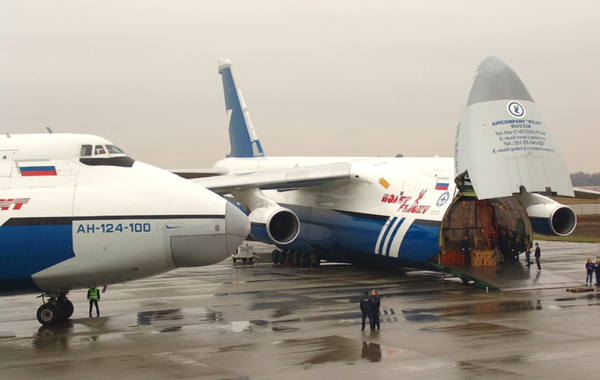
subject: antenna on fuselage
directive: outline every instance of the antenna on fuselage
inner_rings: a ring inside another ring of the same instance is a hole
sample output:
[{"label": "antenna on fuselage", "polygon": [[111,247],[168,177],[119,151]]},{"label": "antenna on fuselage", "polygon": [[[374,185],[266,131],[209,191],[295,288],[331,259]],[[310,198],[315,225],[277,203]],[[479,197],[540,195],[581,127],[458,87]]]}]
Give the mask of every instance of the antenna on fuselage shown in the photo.
[{"label": "antenna on fuselage", "polygon": [[50,127],[46,127],[46,128],[48,132],[48,133],[52,134],[53,132]]}]

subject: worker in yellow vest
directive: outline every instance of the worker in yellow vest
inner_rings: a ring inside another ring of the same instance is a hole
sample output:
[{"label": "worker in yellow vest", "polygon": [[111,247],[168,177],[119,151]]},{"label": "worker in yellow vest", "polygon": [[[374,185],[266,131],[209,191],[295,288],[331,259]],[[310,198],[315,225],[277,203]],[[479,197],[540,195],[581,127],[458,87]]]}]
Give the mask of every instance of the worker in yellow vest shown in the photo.
[{"label": "worker in yellow vest", "polygon": [[93,305],[95,305],[96,309],[96,316],[99,317],[99,312],[98,301],[100,301],[100,293],[99,289],[94,286],[88,289],[87,298],[89,301],[89,317],[92,317],[92,313]]}]

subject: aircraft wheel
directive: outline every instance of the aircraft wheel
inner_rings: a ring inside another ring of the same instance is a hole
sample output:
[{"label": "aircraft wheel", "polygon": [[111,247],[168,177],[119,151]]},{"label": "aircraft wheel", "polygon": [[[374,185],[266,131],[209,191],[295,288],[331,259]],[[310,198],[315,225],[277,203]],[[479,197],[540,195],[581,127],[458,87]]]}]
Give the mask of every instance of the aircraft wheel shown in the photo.
[{"label": "aircraft wheel", "polygon": [[272,261],[274,264],[278,264],[279,262],[280,255],[280,251],[278,249],[274,249],[276,250],[273,250],[271,255]]},{"label": "aircraft wheel", "polygon": [[243,258],[242,260],[244,265],[245,264],[247,263],[247,258]]},{"label": "aircraft wheel", "polygon": [[282,251],[280,259],[280,264],[281,266],[285,266],[286,261],[288,260],[289,254],[287,251]]},{"label": "aircraft wheel", "polygon": [[37,318],[40,323],[47,326],[55,324],[61,320],[60,310],[52,303],[48,303],[41,306],[40,307],[37,312]]},{"label": "aircraft wheel", "polygon": [[321,262],[321,260],[319,258],[315,257],[311,257],[311,267],[315,268],[320,266]]},{"label": "aircraft wheel", "polygon": [[233,263],[236,263],[236,260],[238,259],[234,258],[233,259]]},{"label": "aircraft wheel", "polygon": [[58,318],[57,322],[60,322],[66,319],[64,316],[66,315],[67,309],[66,311],[66,306],[62,303],[58,301],[57,301],[54,306],[58,309]]},{"label": "aircraft wheel", "polygon": [[301,255],[300,262],[300,266],[304,268],[309,267],[310,265],[310,255],[306,253],[302,253]]},{"label": "aircraft wheel", "polygon": [[73,314],[74,310],[74,306],[72,302],[68,299],[64,299],[64,300],[62,303],[64,312],[64,316],[63,317],[65,320],[70,318]]},{"label": "aircraft wheel", "polygon": [[291,265],[294,266],[298,266],[298,260],[299,252],[295,251],[294,251],[290,253],[290,257]]}]

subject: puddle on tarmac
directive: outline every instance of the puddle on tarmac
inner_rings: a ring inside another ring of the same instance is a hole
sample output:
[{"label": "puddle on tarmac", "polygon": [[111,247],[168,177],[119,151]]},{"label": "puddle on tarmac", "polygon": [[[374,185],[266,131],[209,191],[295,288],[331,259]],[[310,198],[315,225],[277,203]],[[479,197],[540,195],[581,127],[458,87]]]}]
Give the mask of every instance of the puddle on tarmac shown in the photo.
[{"label": "puddle on tarmac", "polygon": [[493,302],[478,303],[467,305],[459,305],[436,308],[421,308],[402,310],[405,320],[413,322],[434,322],[439,320],[444,317],[462,317],[466,316],[491,317],[495,317],[504,316],[510,313],[517,313],[538,310],[542,310],[542,305],[541,300],[534,301],[530,300],[525,300],[521,301]]},{"label": "puddle on tarmac", "polygon": [[273,328],[272,326],[272,331],[277,332],[294,332],[299,330],[299,328],[292,327],[286,326],[274,326]]},{"label": "puddle on tarmac", "polygon": [[282,350],[289,348],[293,348],[295,352],[301,351],[311,357],[297,364],[306,368],[315,365],[334,362],[344,362],[349,365],[351,365],[361,360],[366,360],[374,363],[396,358],[413,353],[412,351],[383,346],[377,343],[373,342],[352,339],[338,336],[327,336],[329,337],[307,339],[303,340],[295,339],[279,341]]},{"label": "puddle on tarmac", "polygon": [[491,334],[498,336],[508,336],[515,335],[532,334],[529,330],[487,323],[468,323],[464,324],[445,327],[433,327],[420,329],[421,331],[432,332],[444,332],[463,337],[475,337],[480,336],[486,339],[488,339]]},{"label": "puddle on tarmac", "polygon": [[173,309],[161,310],[137,312],[137,324],[141,326],[145,326],[150,325],[157,322],[166,321],[179,320],[183,319],[183,314],[180,308]]},{"label": "puddle on tarmac", "polygon": [[253,349],[255,349],[257,345],[254,343],[248,343],[250,344],[245,344],[234,346],[226,346],[214,347],[214,353],[223,353],[239,351],[245,351]]}]

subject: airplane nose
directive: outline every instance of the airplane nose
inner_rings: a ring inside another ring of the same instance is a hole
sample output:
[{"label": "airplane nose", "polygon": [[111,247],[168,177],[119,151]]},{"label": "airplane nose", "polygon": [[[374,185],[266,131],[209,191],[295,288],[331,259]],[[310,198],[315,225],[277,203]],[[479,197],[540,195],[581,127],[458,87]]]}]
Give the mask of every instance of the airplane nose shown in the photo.
[{"label": "airplane nose", "polygon": [[250,222],[247,216],[243,212],[230,202],[227,202],[225,216],[227,243],[227,249],[230,254],[234,252],[239,247],[249,234],[250,230]]}]

